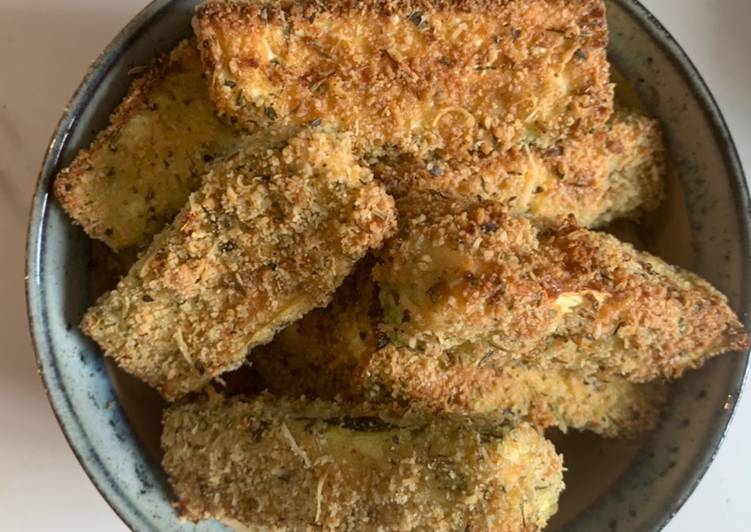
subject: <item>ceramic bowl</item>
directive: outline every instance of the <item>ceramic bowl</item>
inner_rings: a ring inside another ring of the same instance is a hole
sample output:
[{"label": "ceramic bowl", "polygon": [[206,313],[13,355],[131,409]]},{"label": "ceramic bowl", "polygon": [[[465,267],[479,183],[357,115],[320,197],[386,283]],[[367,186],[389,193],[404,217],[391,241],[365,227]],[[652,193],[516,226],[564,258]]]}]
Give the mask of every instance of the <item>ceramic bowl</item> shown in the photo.
[{"label": "ceramic bowl", "polygon": [[[108,115],[124,95],[131,80],[130,68],[148,63],[154,55],[166,51],[191,33],[189,21],[196,1],[156,0],[135,17],[105,50],[83,80],[53,134],[37,184],[30,217],[27,257],[27,295],[29,318],[40,371],[50,402],[74,452],[101,493],[130,528],[141,531],[190,530],[224,530],[218,522],[205,521],[196,526],[180,521],[171,504],[171,493],[159,464],[158,434],[161,403],[152,393],[108,367],[97,347],[79,332],[76,325],[91,300],[89,285],[91,243],[78,228],[74,227],[51,196],[53,176],[106,124]],[[748,191],[736,151],[716,103],[688,57],[655,18],[634,0],[610,0],[611,58],[653,115],[663,122],[673,166],[668,202],[650,228],[655,250],[666,259],[693,269],[721,289],[748,326],[750,268]],[[550,528],[599,532],[605,530],[659,530],[670,520],[698,484],[720,445],[738,399],[746,369],[748,354],[730,354],[716,359],[675,384],[659,429],[640,442],[602,442],[586,435],[563,438],[560,443],[569,469],[561,510]]]}]

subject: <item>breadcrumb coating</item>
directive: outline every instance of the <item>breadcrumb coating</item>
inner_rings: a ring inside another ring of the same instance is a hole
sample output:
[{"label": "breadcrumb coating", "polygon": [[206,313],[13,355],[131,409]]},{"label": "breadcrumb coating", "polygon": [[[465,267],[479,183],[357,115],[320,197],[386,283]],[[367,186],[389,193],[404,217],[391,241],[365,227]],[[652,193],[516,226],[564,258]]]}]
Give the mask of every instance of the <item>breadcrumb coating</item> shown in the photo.
[{"label": "breadcrumb coating", "polygon": [[229,153],[236,148],[239,136],[216,116],[202,72],[200,57],[193,40],[182,41],[171,53],[158,58],[146,72],[134,81],[127,95],[110,116],[110,125],[98,134],[90,146],[80,151],[70,165],[57,174],[54,184],[55,194],[62,207],[89,236],[102,241],[115,250],[136,246],[143,247],[170,222],[186,202],[190,193],[199,187],[200,179],[211,162]]},{"label": "breadcrumb coating", "polygon": [[591,374],[622,375],[634,382],[680,377],[685,370],[701,366],[708,359],[723,352],[747,349],[750,339],[721,293],[694,274],[673,267],[606,234],[583,229],[569,218],[548,225],[509,213],[503,205],[448,200],[432,193],[408,199],[420,216],[401,218],[399,237],[392,240],[374,270],[390,335],[396,343],[413,347],[424,341],[438,341],[446,350],[468,342],[493,346],[496,362],[522,362],[542,367],[552,363]]},{"label": "breadcrumb coating", "polygon": [[248,358],[249,362],[261,376],[271,393],[288,397],[304,396],[330,400],[341,398],[353,401],[362,399],[362,391],[356,384],[362,366],[385,338],[378,330],[377,325],[380,319],[380,307],[377,288],[370,275],[374,259],[366,256],[335,293],[331,302],[327,307],[313,310],[278,333],[270,343],[252,350]]},{"label": "breadcrumb coating", "polygon": [[367,399],[375,401],[389,399],[416,409],[467,415],[499,424],[525,421],[541,429],[554,426],[565,432],[569,429],[587,430],[609,438],[631,438],[655,428],[667,395],[667,386],[662,382],[634,384],[619,376],[605,377],[589,376],[582,372],[553,367],[544,370],[524,365],[506,365],[500,368],[485,365],[476,359],[466,360],[459,353],[447,352],[434,344],[419,350],[389,346],[374,353],[364,370],[363,383]]},{"label": "breadcrumb coating", "polygon": [[278,334],[271,343],[253,350],[248,359],[273,394],[296,398],[301,396],[331,400],[337,398],[356,403],[364,400],[395,404],[413,411],[458,414],[497,425],[527,422],[540,429],[555,426],[564,431],[568,429],[589,430],[606,437],[633,437],[656,427],[667,390],[663,383],[633,384],[620,377],[603,378],[557,367],[541,370],[536,368],[510,365],[500,369],[477,362],[487,353],[476,355],[473,351],[484,346],[472,346],[470,352],[446,351],[433,344],[420,350],[393,347],[379,329],[382,312],[377,298],[378,290],[370,275],[370,264],[360,266],[342,285],[327,308],[314,310]]},{"label": "breadcrumb coating", "polygon": [[320,404],[216,398],[169,408],[165,414],[162,441],[165,452],[163,463],[177,496],[179,508],[185,518],[195,520],[212,517],[241,524],[253,530],[264,528],[290,530],[470,530],[539,531],[557,508],[558,497],[563,488],[562,460],[550,443],[528,424],[498,432],[477,430],[462,424],[437,418],[410,425],[381,418],[376,412],[369,417],[353,417],[339,405]]},{"label": "breadcrumb coating", "polygon": [[506,149],[522,141],[549,147],[564,136],[589,132],[604,125],[613,111],[613,92],[606,55],[608,33],[603,0],[335,0],[326,2],[303,0],[291,2],[210,1],[198,7],[193,23],[210,85],[210,93],[220,111],[252,127],[279,124],[298,126],[321,122],[337,129],[354,131],[362,148],[369,153],[395,148],[420,155],[436,149],[455,155]]},{"label": "breadcrumb coating", "polygon": [[[162,418],[163,463],[184,519],[214,518],[246,530],[339,530],[538,531],[545,527],[564,487],[562,458],[542,435],[547,427],[590,431],[607,438],[634,437],[657,426],[670,381],[719,353],[750,348],[751,340],[723,295],[702,279],[590,228],[643,216],[664,198],[665,150],[659,124],[636,111],[616,108],[606,53],[608,31],[603,0],[208,0],[195,10],[195,36],[153,62],[110,116],[110,125],[55,178],[54,192],[63,207],[86,233],[127,257],[150,245],[112,291],[100,297],[80,325],[120,367],[154,387],[170,402]],[[216,379],[228,397],[205,385]]]},{"label": "breadcrumb coating", "polygon": [[620,111],[606,128],[581,137],[565,139],[555,147],[545,149],[523,146],[470,161],[458,160],[422,159],[404,156],[376,163],[373,168],[375,175],[384,182],[390,194],[398,199],[416,191],[432,191],[474,199],[479,199],[506,204],[511,212],[549,219],[573,214],[581,225],[588,227],[604,225],[617,218],[638,218],[641,214],[655,209],[663,199],[665,166],[664,149],[660,128],[656,121],[632,112]]},{"label": "breadcrumb coating", "polygon": [[267,147],[268,132],[247,140],[238,154],[213,168],[170,227],[162,232],[119,284],[86,313],[81,326],[121,367],[158,389],[169,401],[202,387],[214,377],[243,364],[248,348],[270,341],[275,332],[312,309],[327,304],[335,290],[369,249],[377,247],[396,228],[393,201],[353,157],[351,136],[311,130]]}]

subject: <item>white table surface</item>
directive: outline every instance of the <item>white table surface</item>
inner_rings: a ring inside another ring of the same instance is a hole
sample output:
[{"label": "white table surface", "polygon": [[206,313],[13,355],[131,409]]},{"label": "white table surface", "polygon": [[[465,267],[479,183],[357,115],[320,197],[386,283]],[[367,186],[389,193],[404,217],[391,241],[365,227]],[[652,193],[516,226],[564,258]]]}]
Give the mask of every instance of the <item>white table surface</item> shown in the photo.
[{"label": "white table surface", "polygon": [[[43,152],[63,108],[89,64],[117,32],[144,4],[146,0],[120,0],[114,3],[97,0],[0,0],[0,247],[2,255],[0,259],[0,531],[123,531],[127,529],[94,488],[71,452],[53,416],[38,377],[27,331],[23,283],[23,261],[27,211]],[[720,103],[738,145],[746,168],[751,174],[751,4],[751,0],[643,0],[690,54]],[[751,393],[744,394],[726,440],[704,480],[668,528],[668,532],[717,531],[741,532],[751,529],[751,453],[746,442],[751,440]]]}]

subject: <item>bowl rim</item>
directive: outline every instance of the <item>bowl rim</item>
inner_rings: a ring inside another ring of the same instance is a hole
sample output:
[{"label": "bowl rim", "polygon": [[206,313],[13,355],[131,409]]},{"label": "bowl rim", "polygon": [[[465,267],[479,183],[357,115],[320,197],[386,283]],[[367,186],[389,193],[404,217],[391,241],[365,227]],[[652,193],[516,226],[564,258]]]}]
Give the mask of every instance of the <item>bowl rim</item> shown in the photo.
[{"label": "bowl rim", "polygon": [[[687,53],[670,32],[639,0],[612,0],[624,9],[666,54],[686,83],[693,96],[702,103],[701,109],[722,149],[722,157],[731,177],[729,185],[734,197],[736,215],[740,232],[740,244],[744,254],[740,257],[743,273],[740,292],[742,313],[739,317],[747,329],[751,320],[751,281],[749,273],[751,269],[751,210],[749,186],[738,152],[737,147],[718,102],[702,75]],[[695,465],[690,469],[687,481],[673,496],[665,511],[654,515],[650,521],[650,529],[662,530],[678,513],[701,482],[714,461],[726,437],[745,387],[751,366],[750,351],[746,350],[743,355],[743,361],[728,397],[732,397],[732,402],[726,417],[720,421],[714,433],[705,446],[697,455]]]},{"label": "bowl rim", "polygon": [[[57,367],[45,360],[44,351],[52,341],[46,338],[46,323],[41,314],[41,254],[43,250],[43,223],[52,195],[51,186],[60,164],[62,151],[90,95],[97,90],[121,51],[157,20],[160,12],[172,5],[173,0],[152,0],[121,29],[90,66],[68,103],[51,136],[36,182],[28,220],[25,262],[25,290],[28,322],[38,371],[48,400],[67,442],[89,479],[113,510],[130,529],[136,530],[139,524],[147,524],[148,520],[109,474],[105,475],[107,482],[97,477],[94,471],[106,471],[97,452],[84,454],[83,444],[74,442],[73,432],[82,430],[76,418],[63,410],[64,402],[71,411],[75,411],[67,396],[55,397],[51,390],[60,381]],[[626,11],[666,54],[682,77],[693,96],[702,103],[701,109],[722,149],[722,159],[732,177],[729,184],[735,198],[735,208],[744,253],[742,259],[745,273],[751,271],[751,212],[749,202],[749,188],[734,140],[716,99],[691,59],[672,35],[639,0],[610,0]],[[672,496],[667,510],[654,516],[650,523],[652,529],[659,530],[665,527],[680,510],[701,481],[713,462],[727,434],[749,372],[749,353],[745,352],[742,366],[730,391],[734,397],[727,416],[722,420],[708,443],[696,457],[695,463],[684,486]],[[751,275],[745,274],[742,279],[743,321],[748,326],[749,301],[751,297]]]},{"label": "bowl rim", "polygon": [[[52,344],[52,340],[47,338],[40,309],[42,287],[41,274],[41,255],[43,248],[42,221],[46,216],[49,202],[53,196],[52,185],[61,163],[61,155],[70,133],[74,128],[90,94],[94,93],[114,64],[120,52],[157,20],[157,15],[172,4],[174,0],[150,0],[148,4],[135,14],[113,38],[90,65],[79,84],[65,106],[63,113],[54,128],[37,177],[28,218],[25,257],[25,296],[30,335],[38,372],[47,398],[59,426],[69,446],[88,478],[105,501],[126,526],[132,530],[142,530],[139,525],[149,523],[142,511],[133,505],[131,500],[105,468],[97,452],[84,453],[84,446],[75,442],[74,432],[84,434],[80,422],[63,409],[63,405],[75,411],[67,396],[60,398],[53,395],[54,384],[60,382],[58,367],[45,361],[44,352],[46,344]],[[96,471],[104,472],[106,481],[97,477]],[[85,442],[89,448],[96,449],[90,442]]]}]

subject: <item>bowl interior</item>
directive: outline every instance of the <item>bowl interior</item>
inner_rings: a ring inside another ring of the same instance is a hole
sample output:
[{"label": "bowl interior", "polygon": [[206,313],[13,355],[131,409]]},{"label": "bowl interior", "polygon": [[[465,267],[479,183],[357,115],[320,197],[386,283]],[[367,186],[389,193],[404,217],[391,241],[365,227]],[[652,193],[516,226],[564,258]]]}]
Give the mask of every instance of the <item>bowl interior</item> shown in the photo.
[{"label": "bowl interior", "polygon": [[[103,360],[97,347],[78,331],[76,325],[105,280],[93,275],[91,257],[98,253],[82,232],[71,224],[49,194],[52,177],[106,124],[109,113],[124,95],[131,79],[127,71],[170,49],[190,32],[190,16],[197,1],[175,2],[159,0],[148,6],[115,40],[89,74],[59,125],[44,165],[33,207],[29,234],[28,295],[30,318],[41,370],[52,404],[75,452],[102,493],[130,526],[139,530],[223,530],[216,522],[204,522],[196,527],[179,522],[170,502],[172,494],[158,465],[161,400],[156,393]],[[663,124],[672,161],[666,204],[648,223],[646,246],[668,261],[695,270],[722,290],[745,321],[749,298],[748,272],[748,195],[735,152],[712,98],[678,47],[637,3],[626,0],[608,1],[611,30],[610,57],[628,82],[634,92]],[[675,513],[701,477],[724,433],[744,378],[747,356],[737,354],[720,357],[675,384],[660,429],[642,440],[633,442],[604,441],[587,434],[551,435],[565,456],[567,489],[551,529],[592,530],[647,530],[660,528]]]}]

